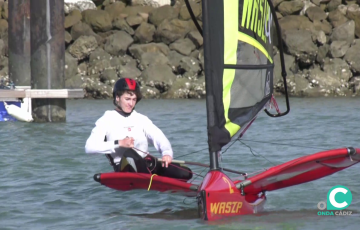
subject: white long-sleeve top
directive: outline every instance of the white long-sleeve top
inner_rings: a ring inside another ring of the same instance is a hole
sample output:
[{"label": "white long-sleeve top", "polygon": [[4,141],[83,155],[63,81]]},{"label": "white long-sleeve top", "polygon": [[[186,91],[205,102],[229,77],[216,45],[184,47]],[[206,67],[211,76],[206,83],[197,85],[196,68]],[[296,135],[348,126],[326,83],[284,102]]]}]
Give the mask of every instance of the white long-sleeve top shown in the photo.
[{"label": "white long-sleeve top", "polygon": [[[163,155],[168,155],[173,157],[173,153],[171,145],[169,141],[161,130],[156,126],[152,122],[148,117],[136,112],[134,109],[129,116],[124,116],[113,110],[110,111],[106,111],[103,116],[96,121],[95,126],[86,142],[85,151],[88,154],[111,154],[115,164],[120,162],[122,155],[126,149],[114,144],[114,140],[121,140],[127,137],[131,137],[134,138],[134,147],[148,153],[148,141],[151,141],[156,149]],[[140,156],[145,157],[146,154],[140,151],[137,151]],[[105,137],[107,141],[104,141]]]}]

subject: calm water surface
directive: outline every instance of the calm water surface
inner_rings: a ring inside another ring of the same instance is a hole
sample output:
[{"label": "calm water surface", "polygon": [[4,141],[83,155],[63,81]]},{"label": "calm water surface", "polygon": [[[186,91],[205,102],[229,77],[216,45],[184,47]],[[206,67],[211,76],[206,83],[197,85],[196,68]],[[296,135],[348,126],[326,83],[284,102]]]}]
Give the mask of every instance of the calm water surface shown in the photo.
[{"label": "calm water surface", "polygon": [[[110,189],[94,181],[92,176],[96,173],[110,171],[111,167],[104,156],[85,155],[84,150],[85,142],[90,133],[95,121],[108,109],[113,109],[112,100],[68,100],[67,105],[67,123],[44,123],[0,122],[0,150],[1,154],[0,167],[0,229],[199,229],[359,229],[360,219],[360,164],[325,178],[305,184],[267,193],[268,198],[264,212],[257,215],[244,216],[213,222],[205,222],[198,219],[195,200],[177,195],[165,194],[153,191],[136,191],[122,192]],[[327,149],[351,146],[360,147],[360,100],[355,98],[345,99],[324,99],[291,99],[291,113],[285,117],[274,119],[262,113],[247,132],[242,142],[236,142],[223,155],[222,166],[252,173],[295,158]],[[191,161],[208,162],[205,105],[205,100],[142,100],[137,107],[137,111],[145,114],[162,129],[171,142],[177,159],[185,159]],[[355,214],[346,217],[317,215],[317,202],[326,200],[328,190],[335,185],[346,185],[352,192],[353,200],[348,210],[352,210]],[[205,174],[202,169],[193,168],[196,172]],[[278,99],[279,104],[284,105],[284,100]],[[195,152],[185,157],[178,156]],[[152,154],[157,155],[152,146]]]}]

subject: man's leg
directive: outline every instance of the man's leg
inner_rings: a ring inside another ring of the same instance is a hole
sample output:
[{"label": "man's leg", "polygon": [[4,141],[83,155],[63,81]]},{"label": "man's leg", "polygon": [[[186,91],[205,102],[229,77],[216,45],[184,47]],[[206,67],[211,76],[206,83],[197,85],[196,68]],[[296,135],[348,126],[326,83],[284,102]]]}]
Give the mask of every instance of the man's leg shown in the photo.
[{"label": "man's leg", "polygon": [[133,149],[129,149],[124,152],[124,153],[119,164],[114,167],[114,171],[119,172],[132,172],[145,173],[149,173],[148,169],[147,168],[145,160],[134,150]]},{"label": "man's leg", "polygon": [[190,180],[192,177],[192,173],[191,169],[185,166],[183,166],[177,163],[172,163],[168,165],[168,168],[162,167],[161,163],[159,162],[153,172],[153,174],[156,174],[161,176],[168,177],[176,179],[180,179],[186,181]]}]

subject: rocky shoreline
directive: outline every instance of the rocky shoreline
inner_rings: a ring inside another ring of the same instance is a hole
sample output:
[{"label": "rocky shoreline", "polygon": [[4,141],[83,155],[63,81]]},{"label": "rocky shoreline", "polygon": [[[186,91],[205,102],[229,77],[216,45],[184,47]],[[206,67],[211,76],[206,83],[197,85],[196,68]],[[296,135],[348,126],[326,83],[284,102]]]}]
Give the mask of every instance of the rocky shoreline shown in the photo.
[{"label": "rocky shoreline", "polygon": [[[64,26],[66,47],[65,62],[65,88],[84,88],[86,98],[111,98],[112,88],[116,80],[122,77],[132,77],[141,82],[141,89],[145,98],[205,98],[205,85],[203,67],[203,40],[191,19],[183,0],[170,1],[174,4],[154,8],[148,5],[127,5],[127,1],[105,0],[97,3],[97,8],[80,11],[76,9],[66,13]],[[291,96],[321,97],[326,96],[360,96],[360,8],[356,1],[338,0],[294,0],[290,1],[273,0],[282,31],[282,38],[284,42],[285,59],[289,92]],[[7,2],[0,2],[1,9],[0,30],[0,79],[8,80],[7,17]],[[275,66],[274,88],[277,95],[281,95],[284,90],[281,74],[280,56],[277,52],[274,58]],[[201,26],[201,0],[190,1],[195,15]]]}]

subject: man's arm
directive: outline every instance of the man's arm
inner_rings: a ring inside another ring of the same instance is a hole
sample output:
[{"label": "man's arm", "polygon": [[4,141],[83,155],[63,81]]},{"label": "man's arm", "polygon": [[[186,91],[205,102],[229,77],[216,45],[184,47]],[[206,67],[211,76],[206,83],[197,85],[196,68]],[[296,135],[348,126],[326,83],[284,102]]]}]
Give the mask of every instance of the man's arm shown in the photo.
[{"label": "man's arm", "polygon": [[162,154],[164,163],[162,165],[167,167],[169,163],[171,163],[173,156],[173,151],[171,145],[169,141],[161,130],[154,124],[152,122],[150,119],[146,118],[145,125],[145,134],[147,138],[151,141],[156,149]]},{"label": "man's arm", "polygon": [[105,136],[106,138],[107,129],[107,125],[108,125],[106,121],[105,114],[103,116],[96,121],[95,126],[86,142],[85,148],[85,152],[88,154],[110,154],[115,152],[115,148],[119,147],[119,144],[117,144],[113,141],[104,141]]}]

